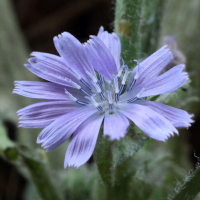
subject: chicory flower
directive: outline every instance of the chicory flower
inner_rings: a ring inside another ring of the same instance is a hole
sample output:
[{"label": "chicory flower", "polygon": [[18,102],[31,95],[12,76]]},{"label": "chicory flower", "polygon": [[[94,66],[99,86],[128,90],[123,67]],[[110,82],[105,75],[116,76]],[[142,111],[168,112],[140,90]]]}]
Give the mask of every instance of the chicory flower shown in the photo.
[{"label": "chicory flower", "polygon": [[18,111],[20,127],[31,128],[44,128],[38,136],[37,143],[41,143],[43,148],[50,152],[71,137],[71,140],[66,153],[64,167],[70,166],[79,167],[85,163],[91,156],[94,150],[101,125],[103,122],[103,134],[109,136],[111,140],[118,140],[125,136],[128,127],[131,121],[150,137],[157,140],[164,141],[174,134],[178,134],[177,127],[189,127],[192,122],[191,116],[185,111],[166,105],[156,102],[144,100],[145,97],[173,92],[184,84],[188,79],[187,73],[183,71],[185,65],[178,65],[162,74],[161,73],[165,67],[172,59],[172,55],[167,46],[164,46],[140,63],[134,60],[138,64],[133,70],[129,70],[128,66],[123,63],[120,67],[120,61],[121,45],[118,36],[114,33],[108,33],[101,27],[97,36],[91,36],[87,43],[81,44],[74,36],[67,32],[61,34],[54,38],[54,44],[60,56],[38,52],[33,52],[28,64],[24,66],[33,73],[48,82],[24,81],[16,81],[15,86],[14,93],[31,98],[46,99],[46,101],[36,103],[26,107]]}]

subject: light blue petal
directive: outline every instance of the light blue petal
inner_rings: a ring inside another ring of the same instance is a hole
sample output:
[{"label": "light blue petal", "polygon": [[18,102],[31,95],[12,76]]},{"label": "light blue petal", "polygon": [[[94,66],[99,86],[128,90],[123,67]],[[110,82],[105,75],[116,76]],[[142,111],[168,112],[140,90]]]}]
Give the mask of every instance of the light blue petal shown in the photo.
[{"label": "light blue petal", "polygon": [[160,114],[172,123],[174,127],[189,127],[193,121],[192,119],[191,119],[193,115],[188,114],[186,111],[179,109],[166,105],[156,102],[144,100],[137,100],[135,103],[146,106],[150,108],[156,112]]},{"label": "light blue petal", "polygon": [[94,114],[80,125],[75,132],[72,137],[72,139],[68,147],[65,157],[64,168],[73,166],[78,168],[79,167],[87,162],[91,156],[94,150],[98,136],[99,131],[104,115],[102,115],[102,114],[98,112]]},{"label": "light blue petal", "polygon": [[109,136],[111,140],[115,140],[114,139],[118,140],[123,137],[124,137],[127,131],[128,125],[129,127],[129,122],[125,116],[121,113],[119,111],[115,110],[116,111],[112,114],[109,113],[109,111],[106,112],[104,122],[104,135],[105,135]]},{"label": "light blue petal", "polygon": [[176,90],[182,86],[188,79],[188,75],[185,71],[184,73],[183,70],[185,67],[184,65],[177,65],[163,74],[153,79],[148,82],[144,83],[145,90],[141,93],[140,98],[149,96],[163,94],[172,92]]},{"label": "light blue petal", "polygon": [[109,80],[112,80],[113,78],[117,73],[117,67],[114,59],[112,55],[108,49],[102,41],[96,36],[90,36],[93,38],[89,40],[88,41],[84,46],[85,50],[88,60],[97,72]]},{"label": "light blue petal", "polygon": [[103,30],[105,29],[101,26],[100,28],[97,36],[99,37],[109,50],[113,57],[117,66],[118,71],[120,67],[120,59],[121,49],[121,45],[120,40],[116,33],[109,33],[106,31]]},{"label": "light blue petal", "polygon": [[83,46],[74,36],[67,32],[65,32],[60,35],[57,36],[59,37],[54,37],[54,43],[56,48],[58,52],[64,60],[66,65],[76,71],[84,80],[88,80],[88,77],[86,73],[85,74],[85,69],[95,76],[97,76],[96,75],[93,68],[88,61],[86,57],[85,52]]},{"label": "light blue petal", "polygon": [[158,95],[172,92],[176,90],[182,86],[188,79],[188,75],[185,71],[184,73],[183,70],[185,66],[183,65],[177,65],[163,74],[155,78],[135,86],[133,88],[130,92],[126,92],[122,95],[120,97],[120,101],[126,101],[130,99],[135,97],[138,93],[139,95],[138,99],[139,98],[141,98],[149,96]]},{"label": "light blue petal", "polygon": [[169,121],[160,114],[149,108],[149,107],[137,104],[120,104],[119,107],[119,111],[131,120],[145,133],[150,137],[157,140],[163,141],[167,140],[173,133],[179,134],[178,133],[177,129],[172,125],[170,121]]},{"label": "light blue petal", "polygon": [[76,96],[77,98],[84,99],[84,94],[79,90],[71,87],[67,87],[53,83],[47,82],[27,81],[15,81],[15,88],[13,91],[13,93],[15,93],[19,95],[31,98],[43,99],[62,100],[71,100],[67,94],[65,94],[65,89],[67,89],[71,94]]},{"label": "light blue petal", "polygon": [[43,102],[39,102],[28,106],[24,108],[19,110],[17,113],[20,117],[19,118],[20,122],[19,120],[20,127],[29,128],[44,128],[49,125],[58,118],[63,115],[76,109],[80,107],[80,105],[71,101],[47,101]]},{"label": "light blue petal", "polygon": [[[148,80],[150,80],[158,76],[172,59],[173,58],[172,54],[169,50],[166,44],[165,46],[164,46],[141,62],[140,65],[139,75],[137,81],[135,85],[137,85],[143,83]],[[129,86],[135,75],[138,70],[138,66],[136,66],[130,76],[127,86]]]},{"label": "light blue petal", "polygon": [[52,82],[63,85],[70,85],[70,83],[66,80],[69,79],[70,79],[75,82],[79,83],[79,81],[75,75],[71,72],[69,68],[66,64],[61,57],[54,55],[46,53],[37,52],[33,52],[31,55],[35,57],[30,58],[29,61],[31,65],[31,68],[29,65],[27,66],[30,71],[40,77],[51,82]]},{"label": "light blue petal", "polygon": [[99,111],[93,106],[88,105],[90,106],[84,106],[77,109],[64,115],[57,119],[52,123],[48,126],[42,130],[37,139],[37,143],[42,143],[42,147],[50,151],[54,149],[60,145],[68,139],[74,132],[82,122],[83,122],[89,117],[93,114]]},{"label": "light blue petal", "polygon": [[55,72],[57,70],[46,70],[45,72],[45,68],[39,68],[38,64],[36,62],[34,65],[31,60],[35,58],[31,58],[29,60],[32,64],[25,64],[25,67],[34,74],[41,78],[51,82],[60,84],[66,86],[73,87],[69,81],[69,79],[65,76],[64,76],[59,73]]}]

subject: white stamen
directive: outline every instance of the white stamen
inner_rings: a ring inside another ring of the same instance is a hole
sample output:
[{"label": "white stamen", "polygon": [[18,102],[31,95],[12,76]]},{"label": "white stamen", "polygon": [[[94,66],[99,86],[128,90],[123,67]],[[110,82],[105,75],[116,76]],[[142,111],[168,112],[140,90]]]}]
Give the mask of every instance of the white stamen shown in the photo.
[{"label": "white stamen", "polygon": [[136,74],[133,79],[130,85],[127,90],[127,92],[131,91],[137,80],[139,76],[139,72],[141,68],[140,64],[137,60],[133,60],[137,63],[138,68]]},{"label": "white stamen", "polygon": [[97,82],[99,83],[97,83],[101,89],[102,91],[103,94],[104,92],[104,90],[102,85],[100,81]]},{"label": "white stamen", "polygon": [[136,95],[138,99],[139,97],[140,96],[143,91],[144,93],[145,88],[144,88]]},{"label": "white stamen", "polygon": [[85,71],[95,84],[96,83],[98,82],[98,79],[93,75],[85,68],[84,67]]},{"label": "white stamen", "polygon": [[74,84],[74,88],[75,87],[81,91],[85,94],[89,96],[91,96],[91,94],[87,91],[84,89],[79,85],[71,80],[69,81],[73,86]]},{"label": "white stamen", "polygon": [[92,82],[92,83],[94,86],[102,101],[105,101],[106,100],[100,87],[98,83],[96,83]]},{"label": "white stamen", "polygon": [[101,88],[99,87],[100,86],[95,83],[93,81],[92,83],[94,86],[97,92],[100,93],[102,92]]},{"label": "white stamen", "polygon": [[90,85],[83,79],[81,77],[80,81],[82,84],[90,90],[92,90]]},{"label": "white stamen", "polygon": [[112,92],[111,91],[107,91],[109,104],[113,104],[112,96]]},{"label": "white stamen", "polygon": [[74,82],[70,79],[69,82],[76,88],[80,90],[81,88],[81,86]]},{"label": "white stamen", "polygon": [[136,60],[134,59],[133,61],[137,63],[138,67],[138,74],[139,72],[139,71],[141,67],[140,68],[140,63]]},{"label": "white stamen", "polygon": [[113,104],[112,93],[111,91],[107,91],[109,104],[109,109],[112,110],[113,110],[114,106]]},{"label": "white stamen", "polygon": [[77,100],[77,98],[76,98],[65,89],[64,89],[66,94],[68,95],[70,99],[76,102]]},{"label": "white stamen", "polygon": [[89,103],[81,100],[79,100],[76,98],[65,89],[64,89],[66,94],[68,95],[71,100],[81,105],[86,105]]},{"label": "white stamen", "polygon": [[128,71],[127,68],[123,77],[122,84],[125,85],[126,80],[128,76],[128,74],[132,71]]},{"label": "white stamen", "polygon": [[119,89],[119,93],[120,95],[122,91],[123,91],[127,77],[128,77],[128,74],[132,71],[128,71],[126,68],[126,71],[123,77],[123,79]]},{"label": "white stamen", "polygon": [[127,103],[132,103],[138,99],[142,92],[144,92],[145,88],[143,88],[135,97],[128,100]]},{"label": "white stamen", "polygon": [[122,60],[123,64],[119,70],[117,75],[118,81],[120,79],[122,72],[125,67],[127,67],[127,65],[125,65],[123,58]]},{"label": "white stamen", "polygon": [[111,86],[111,81],[106,79],[105,80],[105,90],[111,90],[112,89]]},{"label": "white stamen", "polygon": [[81,105],[86,105],[90,103],[80,100],[78,100],[75,102]]},{"label": "white stamen", "polygon": [[69,67],[70,68],[68,68],[75,77],[79,80],[81,80],[81,76],[75,71]]},{"label": "white stamen", "polygon": [[119,93],[119,87],[117,77],[115,77],[114,80],[115,93]]},{"label": "white stamen", "polygon": [[119,100],[119,90],[118,79],[116,76],[114,79],[115,95],[115,102],[117,103]]},{"label": "white stamen", "polygon": [[119,79],[123,70],[122,66],[119,70],[117,75],[118,79]]},{"label": "white stamen", "polygon": [[81,91],[85,94],[89,96],[93,95],[86,90],[82,88],[79,90]]},{"label": "white stamen", "polygon": [[104,83],[104,77],[103,76],[99,74],[100,82],[103,86]]},{"label": "white stamen", "polygon": [[89,96],[85,96],[86,99],[90,100],[93,105],[100,111],[103,112],[103,108],[94,100],[93,96],[87,97]]}]

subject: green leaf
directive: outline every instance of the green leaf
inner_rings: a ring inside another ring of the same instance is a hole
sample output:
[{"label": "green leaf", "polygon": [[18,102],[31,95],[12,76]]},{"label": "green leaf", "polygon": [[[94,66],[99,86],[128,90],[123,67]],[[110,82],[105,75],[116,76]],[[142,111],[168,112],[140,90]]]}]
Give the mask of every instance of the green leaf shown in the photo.
[{"label": "green leaf", "polygon": [[8,139],[5,129],[1,123],[0,121],[0,153],[1,153],[8,148],[14,147],[14,143],[10,140]]},{"label": "green leaf", "polygon": [[22,153],[21,155],[23,159],[23,161],[31,176],[31,178],[37,189],[42,199],[47,200],[60,200],[62,199],[60,194],[57,189],[57,184],[55,181],[53,182],[50,177],[49,170],[48,172],[47,168],[42,161],[39,161],[35,159],[32,158],[34,157],[29,157],[25,154]]},{"label": "green leaf", "polygon": [[133,130],[130,130],[126,137],[123,138],[118,141],[115,141],[113,147],[112,146],[113,160],[113,165],[112,163],[113,168],[114,168],[122,162],[128,158],[134,155],[139,149],[143,147],[143,146],[146,142],[148,140],[148,136],[147,136],[142,133],[134,133]]},{"label": "green leaf", "polygon": [[187,177],[184,179],[184,183],[179,185],[178,189],[177,187],[176,190],[177,194],[172,198],[169,199],[174,200],[183,200],[194,199],[196,195],[200,192],[200,168],[199,165],[195,172],[191,174]]},{"label": "green leaf", "polygon": [[[34,154],[30,151],[29,151],[28,147],[22,146],[18,146],[10,140],[7,136],[6,131],[2,125],[1,123],[0,126],[0,155],[8,161],[11,162],[17,166],[23,166],[28,170],[29,174],[39,193],[44,200],[59,200],[63,199],[60,196],[59,192],[57,191],[57,187],[56,183],[53,183],[50,177],[50,175],[47,169],[47,167],[41,158],[41,154],[39,155],[36,150]],[[25,174],[27,173],[23,171]]]},{"label": "green leaf", "polygon": [[97,142],[97,144],[94,152],[94,156],[96,163],[98,167],[98,170],[104,183],[107,184],[111,184],[112,180],[112,173],[111,169],[112,165],[112,141],[110,141],[108,137],[103,136],[103,131],[101,128]]},{"label": "green leaf", "polygon": [[[127,135],[119,140],[112,141],[107,137],[103,136],[102,129],[100,132],[95,150],[94,155],[95,160],[98,167],[98,170],[104,183],[110,185],[114,185],[115,177],[116,170],[115,169],[119,164],[126,160],[131,157],[141,148],[142,148],[148,139],[149,138],[135,127],[134,123],[130,125]],[[134,129],[136,129],[137,133],[136,134]]]}]

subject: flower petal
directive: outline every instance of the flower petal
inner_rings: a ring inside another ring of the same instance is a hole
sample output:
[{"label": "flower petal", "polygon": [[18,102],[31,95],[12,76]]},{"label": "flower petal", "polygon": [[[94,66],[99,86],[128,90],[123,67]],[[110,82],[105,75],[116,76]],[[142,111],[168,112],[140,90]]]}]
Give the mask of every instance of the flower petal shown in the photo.
[{"label": "flower petal", "polygon": [[34,74],[43,79],[51,82],[56,83],[67,86],[72,87],[73,87],[71,83],[70,83],[68,78],[67,77],[62,75],[55,70],[50,70],[49,68],[47,71],[47,67],[40,68],[41,63],[39,66],[38,63],[33,63],[35,62],[35,58],[30,58],[29,61],[32,64],[25,64],[25,67]]},{"label": "flower petal", "polygon": [[137,100],[135,103],[145,106],[149,107],[150,108],[156,112],[160,114],[168,120],[174,125],[172,126],[179,127],[189,127],[193,121],[192,119],[191,119],[193,115],[189,115],[186,111],[179,109],[163,104],[156,102],[144,100]]},{"label": "flower petal", "polygon": [[[141,84],[142,83],[153,78],[157,77],[163,70],[167,65],[173,58],[172,54],[169,50],[166,44],[165,46],[164,46],[150,56],[140,63],[140,67],[139,74],[137,81],[135,85]],[[127,86],[129,86],[132,81],[138,70],[138,66],[136,66],[130,76]]]},{"label": "flower petal", "polygon": [[113,57],[117,66],[117,70],[119,70],[120,66],[120,59],[121,49],[121,45],[120,40],[116,33],[111,33],[111,34],[106,31],[103,30],[105,29],[101,26],[100,28],[97,36],[99,37],[109,50]]},{"label": "flower petal", "polygon": [[69,145],[65,156],[65,160],[64,167],[66,168],[67,166],[72,167],[70,166],[79,167],[88,161],[92,154],[94,150],[98,136],[99,130],[104,117],[105,116],[98,112],[94,114],[79,126],[75,132],[72,137],[72,139]]},{"label": "flower petal", "polygon": [[97,72],[109,80],[112,80],[113,78],[117,73],[117,67],[114,59],[110,52],[103,42],[96,36],[90,36],[93,38],[89,40],[88,41],[84,46],[88,60],[92,65]]},{"label": "flower petal", "polygon": [[29,61],[31,65],[31,67],[28,66],[28,70],[29,68],[32,72],[33,73],[42,78],[49,81],[63,85],[71,85],[68,80],[69,79],[70,79],[75,82],[80,83],[78,79],[70,70],[70,69],[65,63],[61,57],[54,55],[46,53],[37,52],[33,52],[31,55],[35,57],[30,58]]},{"label": "flower petal", "polygon": [[63,100],[71,100],[67,94],[65,94],[65,89],[73,95],[77,97],[77,98],[84,99],[84,96],[82,92],[77,89],[71,87],[67,87],[63,86],[53,83],[47,82],[27,81],[15,81],[15,88],[13,91],[13,93],[15,93],[19,95],[31,98],[44,99],[49,99],[58,100],[56,99]]},{"label": "flower petal", "polygon": [[173,132],[177,134],[178,134],[178,132],[172,124],[165,118],[160,114],[149,108],[149,107],[137,104],[121,104],[119,107],[119,111],[134,122],[140,129],[150,137],[157,140],[163,141],[167,140],[170,135],[173,135]]},{"label": "flower petal", "polygon": [[80,107],[80,105],[71,101],[47,101],[43,102],[39,102],[28,106],[24,108],[19,110],[17,113],[17,114],[22,116],[19,118],[20,127],[29,128],[44,128],[50,124],[58,118],[63,115],[74,110],[75,109]]},{"label": "flower petal", "polygon": [[177,65],[163,74],[153,79],[148,82],[144,83],[145,91],[141,93],[140,98],[149,96],[163,94],[172,92],[176,90],[182,86],[188,79],[188,75],[186,72],[182,72],[185,66],[183,65]]},{"label": "flower petal", "polygon": [[86,69],[95,76],[97,76],[96,75],[93,68],[88,61],[86,57],[85,52],[83,46],[74,36],[67,32],[65,32],[60,35],[57,36],[59,37],[54,37],[54,43],[56,48],[58,52],[64,60],[66,65],[74,70],[85,80],[89,79],[86,73],[85,70]]},{"label": "flower petal", "polygon": [[42,147],[48,150],[45,151],[50,151],[54,149],[60,145],[68,139],[82,122],[83,122],[89,117],[96,112],[100,112],[93,106],[88,105],[90,106],[84,106],[79,108],[60,117],[48,126],[42,130],[37,139],[37,143],[42,143]]},{"label": "flower petal", "polygon": [[116,110],[115,110],[113,114],[110,114],[109,111],[106,112],[104,122],[104,135],[108,135],[112,141],[113,139],[119,140],[120,138],[125,136],[127,129],[129,125],[129,121],[127,119],[123,114]]},{"label": "flower petal", "polygon": [[135,95],[138,95],[143,89],[144,87],[145,89],[146,84],[139,84],[141,85],[134,86],[132,90],[130,91],[132,92],[127,92],[123,93],[120,97],[120,102],[124,102],[135,97],[137,96]]}]

